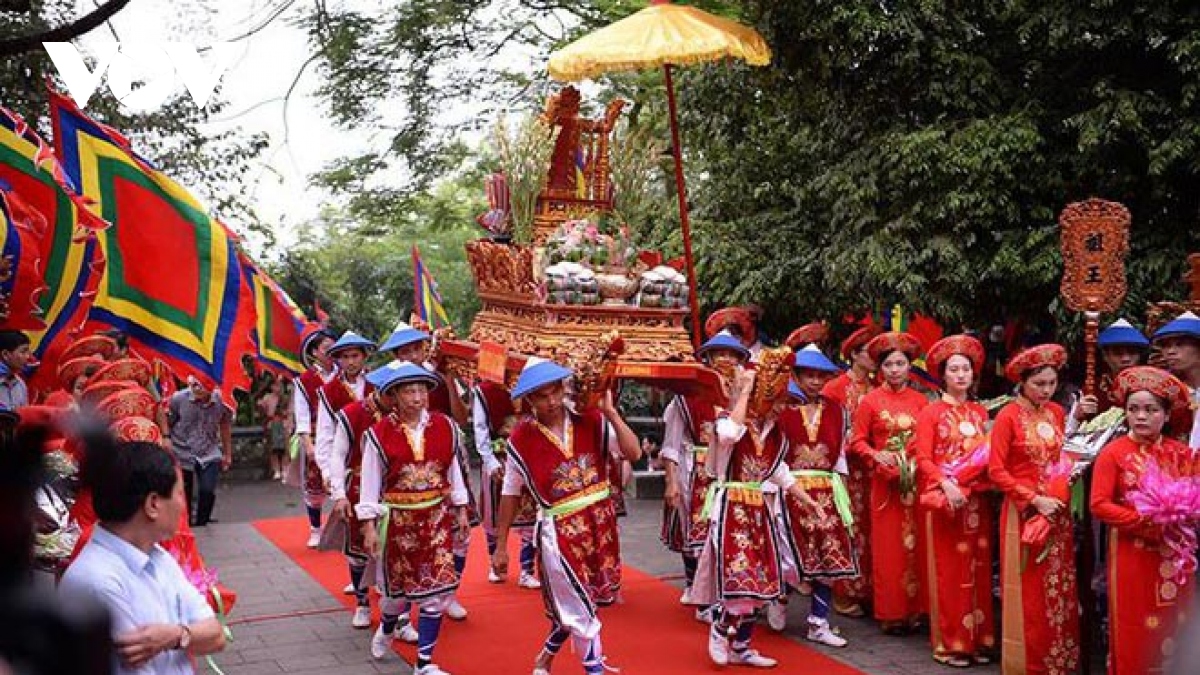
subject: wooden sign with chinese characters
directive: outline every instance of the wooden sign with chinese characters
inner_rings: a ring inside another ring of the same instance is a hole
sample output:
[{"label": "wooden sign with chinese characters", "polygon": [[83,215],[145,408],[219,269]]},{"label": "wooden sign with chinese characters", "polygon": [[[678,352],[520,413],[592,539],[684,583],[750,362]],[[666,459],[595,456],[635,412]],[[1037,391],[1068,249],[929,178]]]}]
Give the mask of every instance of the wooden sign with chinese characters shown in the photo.
[{"label": "wooden sign with chinese characters", "polygon": [[1129,230],[1131,219],[1128,208],[1118,203],[1093,198],[1068,205],[1059,216],[1064,271],[1060,291],[1067,307],[1085,314],[1086,377],[1084,389],[1087,394],[1093,393],[1095,386],[1095,351],[1099,328],[1099,313],[1117,311],[1124,300],[1127,290],[1124,262],[1129,250]]},{"label": "wooden sign with chinese characters", "polygon": [[1064,266],[1061,293],[1069,309],[1081,312],[1115,312],[1123,302],[1127,289],[1125,276],[1124,261],[1129,249],[1129,230],[1131,219],[1128,209],[1121,204],[1093,198],[1068,205],[1060,216],[1061,244]]}]

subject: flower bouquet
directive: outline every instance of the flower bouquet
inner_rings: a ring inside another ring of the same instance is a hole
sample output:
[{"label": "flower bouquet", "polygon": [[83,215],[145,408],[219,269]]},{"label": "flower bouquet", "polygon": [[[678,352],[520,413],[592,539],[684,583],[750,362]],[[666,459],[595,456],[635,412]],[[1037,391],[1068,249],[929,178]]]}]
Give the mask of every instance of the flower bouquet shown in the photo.
[{"label": "flower bouquet", "polygon": [[911,457],[907,451],[907,447],[914,433],[909,429],[900,432],[890,437],[885,445],[884,451],[892,453],[897,457],[897,468],[886,470],[890,474],[894,471],[899,480],[901,496],[907,502],[914,498],[917,490],[917,470],[915,458]]},{"label": "flower bouquet", "polygon": [[[990,445],[986,437],[977,441],[976,445],[964,456],[946,463],[941,468],[943,474],[957,484],[964,496],[968,496],[973,492],[986,490],[988,486],[987,475],[990,452]],[[948,501],[944,493],[939,489],[921,495],[920,502],[924,507],[932,509],[948,509]]]},{"label": "flower bouquet", "polygon": [[586,219],[577,219],[564,222],[556,233],[546,242],[546,252],[550,265],[562,262],[575,262],[600,272],[606,268],[624,273],[637,253],[631,242],[631,236],[626,226],[604,221],[596,222]]},{"label": "flower bouquet", "polygon": [[163,547],[176,559],[188,580],[202,595],[224,625],[228,613],[233,609],[238,594],[219,582],[217,572],[206,567],[195,546],[194,539],[189,533],[180,532],[174,538],[162,543]]},{"label": "flower bouquet", "polygon": [[1179,584],[1183,584],[1192,577],[1197,568],[1197,539],[1196,528],[1200,523],[1200,477],[1172,477],[1153,460],[1149,459],[1136,489],[1128,493],[1128,499],[1138,513],[1151,523],[1162,528],[1163,540],[1168,552],[1168,560],[1174,570],[1173,580]]},{"label": "flower bouquet", "polygon": [[[1074,463],[1064,452],[1057,461],[1046,464],[1043,477],[1044,496],[1059,500],[1065,504],[1071,502],[1071,483],[1074,476]],[[1039,564],[1048,557],[1051,546],[1049,539],[1052,529],[1052,524],[1048,518],[1038,512],[1023,522],[1021,534],[1021,543],[1026,547],[1023,553],[1023,568],[1029,549],[1041,549],[1035,561]]]}]

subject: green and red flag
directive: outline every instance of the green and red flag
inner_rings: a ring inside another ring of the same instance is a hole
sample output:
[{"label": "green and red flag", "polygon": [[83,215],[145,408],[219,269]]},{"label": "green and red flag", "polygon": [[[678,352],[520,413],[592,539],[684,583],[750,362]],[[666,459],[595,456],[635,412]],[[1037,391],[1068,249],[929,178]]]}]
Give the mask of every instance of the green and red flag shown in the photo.
[{"label": "green and red flag", "polygon": [[301,355],[301,339],[307,320],[303,312],[274,280],[256,265],[250,257],[239,249],[238,254],[243,273],[251,291],[255,308],[256,322],[253,336],[259,363],[281,374],[299,375],[305,370]]},{"label": "green and red flag", "polygon": [[35,222],[40,232],[37,245],[41,276],[45,291],[39,296],[37,309],[44,325],[29,331],[33,353],[42,364],[30,380],[31,389],[56,388],[57,355],[83,328],[103,267],[103,259],[94,233],[106,226],[103,220],[89,211],[83,199],[74,191],[50,146],[16,113],[0,107],[0,179],[10,187],[9,204],[16,211],[26,211],[25,218]]},{"label": "green and red flag", "polygon": [[91,323],[124,331],[140,354],[149,360],[162,359],[180,376],[191,375],[225,388],[245,388],[250,382],[240,358],[257,353],[251,336],[255,323],[254,309],[232,237],[190,193],[133,151],[128,139],[82,113],[71,100],[53,91],[50,98],[57,153],[70,182],[77,186],[93,211],[111,225],[98,234],[106,265],[88,318]]}]

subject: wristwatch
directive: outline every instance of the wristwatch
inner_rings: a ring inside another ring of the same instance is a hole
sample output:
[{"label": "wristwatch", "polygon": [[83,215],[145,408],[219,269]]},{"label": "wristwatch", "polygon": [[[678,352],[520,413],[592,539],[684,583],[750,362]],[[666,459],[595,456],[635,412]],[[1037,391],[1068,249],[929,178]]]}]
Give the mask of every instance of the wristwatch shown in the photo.
[{"label": "wristwatch", "polygon": [[175,647],[176,650],[187,650],[190,646],[192,635],[189,627],[185,624],[178,624],[181,631],[178,641]]}]

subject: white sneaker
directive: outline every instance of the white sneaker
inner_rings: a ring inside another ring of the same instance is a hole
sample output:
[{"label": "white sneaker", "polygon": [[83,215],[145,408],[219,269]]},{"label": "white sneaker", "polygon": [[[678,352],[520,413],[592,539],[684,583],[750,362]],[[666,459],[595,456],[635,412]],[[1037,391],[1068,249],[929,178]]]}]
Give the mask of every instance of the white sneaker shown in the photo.
[{"label": "white sneaker", "polygon": [[352,583],[348,583],[342,590],[343,595],[355,595],[356,591],[355,587]]},{"label": "white sneaker", "polygon": [[275,480],[282,480],[282,476],[280,471],[274,471],[272,479]]},{"label": "white sneaker", "polygon": [[715,606],[710,606],[708,607],[700,607],[695,610],[695,619],[699,622],[711,624],[713,622],[715,614]]},{"label": "white sneaker", "polygon": [[534,574],[526,572],[521,572],[518,583],[518,587],[529,589],[539,589],[543,586]]},{"label": "white sneaker", "polygon": [[355,608],[351,623],[352,627],[359,629],[369,628],[371,624],[371,611],[370,607],[363,606],[359,606]]},{"label": "white sneaker", "polygon": [[316,549],[320,542],[320,529],[310,527],[310,532],[306,545],[308,549]]},{"label": "white sneaker", "polygon": [[394,634],[394,638],[409,644],[416,644],[419,640],[419,635],[416,629],[410,623],[406,622],[397,625]]},{"label": "white sneaker", "polygon": [[679,599],[680,604],[687,605],[691,604],[691,590],[690,586],[684,587],[684,589]]},{"label": "white sneaker", "polygon": [[847,640],[834,632],[827,620],[810,618],[806,638],[810,641],[816,642],[827,646],[839,648],[844,647],[848,644]]},{"label": "white sneaker", "polygon": [[453,620],[458,621],[464,620],[467,616],[467,611],[457,599],[458,598],[452,598],[447,607],[445,613],[447,617]]},{"label": "white sneaker", "polygon": [[776,632],[781,632],[785,630],[787,619],[787,604],[781,602],[777,600],[767,604],[767,622],[769,627]]},{"label": "white sneaker", "polygon": [[435,664],[431,663],[427,665],[417,669],[414,671],[414,675],[451,675],[451,674],[443,670]]},{"label": "white sneaker", "polygon": [[375,632],[370,643],[370,653],[373,658],[377,660],[384,659],[391,651],[391,643],[395,636],[395,633],[384,633],[382,625],[380,625]]},{"label": "white sneaker", "polygon": [[708,649],[708,653],[714,664],[722,666],[730,664],[730,646],[728,637],[722,634],[718,627],[714,626],[709,630]]},{"label": "white sneaker", "polygon": [[773,668],[778,664],[777,660],[763,655],[752,649],[750,649],[740,652],[733,652],[729,657],[729,664],[763,668]]},{"label": "white sneaker", "polygon": [[504,578],[500,576],[489,566],[487,577],[488,582],[495,584],[502,583],[504,582]]}]

